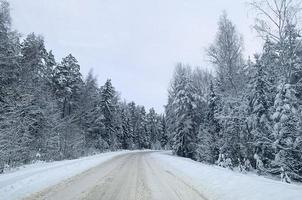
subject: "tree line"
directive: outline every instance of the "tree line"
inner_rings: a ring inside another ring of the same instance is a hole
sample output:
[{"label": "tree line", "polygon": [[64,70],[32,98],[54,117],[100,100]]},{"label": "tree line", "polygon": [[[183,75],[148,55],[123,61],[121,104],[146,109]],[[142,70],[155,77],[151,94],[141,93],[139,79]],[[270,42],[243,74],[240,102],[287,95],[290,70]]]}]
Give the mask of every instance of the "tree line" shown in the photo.
[{"label": "tree line", "polygon": [[169,91],[168,103],[165,109],[168,134],[175,154],[203,162],[231,168],[238,168],[242,171],[255,171],[259,174],[278,176],[285,182],[302,181],[302,54],[301,37],[299,25],[299,14],[300,8],[298,2],[293,0],[266,0],[250,2],[250,5],[257,16],[254,27],[258,34],[263,40],[263,50],[251,59],[245,60],[242,55],[243,49],[243,41],[235,26],[224,12],[220,18],[215,41],[207,50],[209,60],[215,68],[215,74],[199,69],[192,70],[190,66],[179,63],[176,67]]},{"label": "tree line", "polygon": [[137,105],[133,102],[128,103],[121,100],[120,96],[112,84],[109,78],[103,86],[99,87],[96,79],[91,71],[85,79],[81,74],[79,63],[73,55],[69,54],[59,62],[56,61],[52,51],[47,51],[45,47],[43,37],[32,33],[23,39],[19,33],[12,29],[11,22],[9,2],[1,0],[0,5],[0,174],[7,168],[30,163],[36,160],[43,160],[48,161],[75,158],[97,152],[111,151],[121,149],[160,149],[165,148],[167,141],[165,117],[156,113],[154,109],[146,111],[144,107]]}]

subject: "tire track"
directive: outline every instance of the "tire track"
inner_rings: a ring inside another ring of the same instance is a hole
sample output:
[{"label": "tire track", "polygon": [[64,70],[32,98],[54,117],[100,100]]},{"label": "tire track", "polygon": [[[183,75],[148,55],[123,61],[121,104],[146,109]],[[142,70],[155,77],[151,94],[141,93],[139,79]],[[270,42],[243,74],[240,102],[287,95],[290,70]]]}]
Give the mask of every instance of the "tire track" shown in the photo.
[{"label": "tire track", "polygon": [[171,172],[163,169],[157,162],[157,161],[152,158],[151,159],[149,155],[146,159],[145,158],[147,166],[150,170],[152,175],[153,176],[149,178],[155,177],[157,179],[153,181],[149,179],[149,182],[157,182],[158,187],[164,187],[167,192],[170,191],[170,194],[166,197],[159,196],[155,198],[157,199],[168,198],[172,200],[192,200],[190,199],[199,200],[208,200],[201,192],[196,189],[190,184],[181,178],[177,176]]}]

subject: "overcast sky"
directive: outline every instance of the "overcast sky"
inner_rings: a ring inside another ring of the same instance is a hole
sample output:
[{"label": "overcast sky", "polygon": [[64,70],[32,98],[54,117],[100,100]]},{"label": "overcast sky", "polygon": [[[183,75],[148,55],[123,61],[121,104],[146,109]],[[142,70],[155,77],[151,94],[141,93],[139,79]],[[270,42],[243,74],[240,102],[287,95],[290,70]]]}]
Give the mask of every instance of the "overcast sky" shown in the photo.
[{"label": "overcast sky", "polygon": [[183,62],[194,66],[211,67],[206,61],[205,48],[213,41],[217,28],[217,22],[223,10],[226,10],[230,18],[236,25],[239,32],[244,36],[245,48],[245,56],[254,54],[260,47],[256,34],[251,28],[254,16],[247,5],[245,0],[25,0],[10,0],[14,28],[25,35],[32,32],[38,33],[44,36],[47,49],[52,49],[58,61],[71,52],[79,61],[83,75],[86,75],[91,68],[97,76],[100,86],[110,77],[116,89],[121,92],[123,98],[129,101],[134,101],[138,104],[145,105],[147,109],[154,107],[158,112],[162,112],[167,100],[167,91],[174,67],[177,62]]}]

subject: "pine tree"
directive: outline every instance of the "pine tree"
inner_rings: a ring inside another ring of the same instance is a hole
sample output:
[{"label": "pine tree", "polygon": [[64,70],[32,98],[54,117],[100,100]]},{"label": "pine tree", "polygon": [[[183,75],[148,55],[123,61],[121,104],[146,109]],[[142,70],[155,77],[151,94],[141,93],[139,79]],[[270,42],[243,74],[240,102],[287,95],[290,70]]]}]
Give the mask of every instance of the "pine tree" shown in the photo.
[{"label": "pine tree", "polygon": [[[57,127],[57,130],[60,134],[60,152],[62,158],[72,158],[81,155],[85,140],[81,130],[79,113],[80,111],[79,106],[81,94],[83,83],[82,76],[80,72],[80,66],[75,58],[71,54],[66,57],[62,59],[61,63],[56,66],[54,70],[53,77],[53,89],[57,102],[60,112],[61,118]],[[79,151],[75,151],[76,147]]]},{"label": "pine tree", "polygon": [[[46,139],[55,139],[55,137],[50,134],[52,130],[52,126],[55,126],[57,118],[56,113],[56,107],[49,84],[48,73],[44,70],[48,67],[44,64],[45,58],[45,51],[43,39],[32,34],[31,34],[22,42],[20,65],[21,73],[19,77],[18,82],[14,87],[17,96],[12,107],[7,109],[5,114],[7,121],[5,124],[9,123],[11,125],[3,127],[3,133],[10,135],[14,138],[19,138],[9,145],[16,156],[12,156],[14,160],[9,160],[10,164],[28,163],[32,160],[36,159],[36,155],[39,155],[39,158],[48,159],[50,153],[46,148]],[[9,146],[7,146],[7,151]]]},{"label": "pine tree", "polygon": [[54,91],[58,99],[61,108],[62,118],[66,117],[70,115],[76,110],[77,105],[77,98],[79,97],[81,88],[83,84],[82,80],[82,76],[80,72],[80,65],[79,65],[77,60],[70,53],[67,57],[63,58],[62,62],[58,65],[56,67],[54,70],[53,83],[54,81]]}]

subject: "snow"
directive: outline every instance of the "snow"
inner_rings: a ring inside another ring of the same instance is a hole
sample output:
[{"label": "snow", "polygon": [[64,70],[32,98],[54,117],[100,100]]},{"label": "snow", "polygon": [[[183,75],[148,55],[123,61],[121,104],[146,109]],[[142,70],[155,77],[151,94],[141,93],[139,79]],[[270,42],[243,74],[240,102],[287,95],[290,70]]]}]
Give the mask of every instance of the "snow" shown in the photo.
[{"label": "snow", "polygon": [[[172,153],[157,153],[150,154],[158,164],[165,171],[175,175],[188,184],[200,192],[209,199],[218,200],[258,200],[262,199],[269,200],[301,200],[302,194],[302,185],[289,184],[269,179],[252,174],[244,174],[216,166],[206,165],[186,158],[182,158],[169,155]],[[78,174],[102,163],[116,156],[130,152],[128,151],[121,151],[117,152],[105,153],[73,160],[69,160],[46,163],[42,162],[24,166],[16,171],[0,175],[0,200],[11,200],[23,198],[28,195],[46,188]]]},{"label": "snow", "polygon": [[185,158],[181,158],[169,155],[156,153],[152,155],[162,166],[165,170],[181,176],[190,178],[188,181],[197,189],[203,193],[208,199],[223,200],[302,200],[302,185],[289,184],[258,176],[254,174],[244,174],[216,166],[207,165]]},{"label": "snow", "polygon": [[30,194],[44,189],[48,187],[56,184],[62,181],[78,174],[102,163],[116,156],[127,153],[129,151],[119,151],[117,152],[113,152],[100,154],[92,156],[84,157],[79,159],[71,160],[58,161],[49,163],[42,162],[29,165],[25,165],[18,170],[14,172],[9,173],[0,175],[0,200],[10,200],[19,199]]}]

